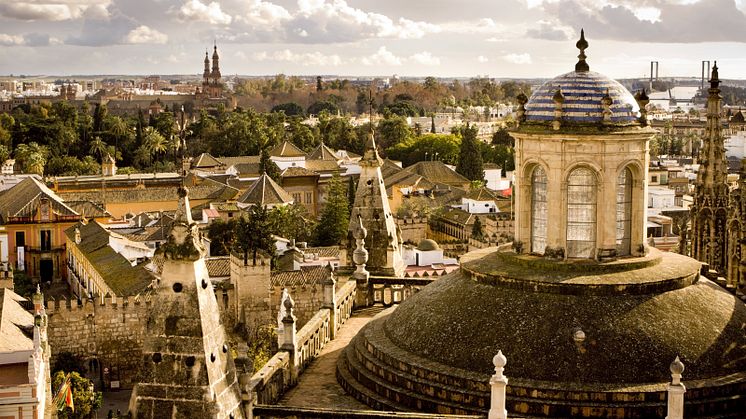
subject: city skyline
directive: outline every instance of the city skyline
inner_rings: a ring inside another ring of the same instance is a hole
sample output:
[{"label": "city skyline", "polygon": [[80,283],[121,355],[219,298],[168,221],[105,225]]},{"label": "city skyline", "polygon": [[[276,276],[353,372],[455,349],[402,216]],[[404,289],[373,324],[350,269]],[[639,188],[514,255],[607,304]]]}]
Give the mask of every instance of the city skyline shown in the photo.
[{"label": "city skyline", "polygon": [[0,74],[84,75],[89,74],[199,74],[204,51],[217,41],[224,75],[264,75],[280,73],[299,75],[332,74],[351,76],[414,76],[465,77],[483,75],[494,77],[550,77],[570,70],[577,51],[573,43],[584,26],[590,46],[587,52],[591,69],[616,78],[647,77],[651,60],[660,62],[660,77],[698,77],[702,60],[717,60],[726,79],[746,79],[746,0],[605,0],[601,2],[586,0],[470,0],[467,7],[445,0],[432,0],[427,3],[361,0],[253,0],[249,1],[165,0],[153,2],[110,0],[28,0],[0,5]]}]

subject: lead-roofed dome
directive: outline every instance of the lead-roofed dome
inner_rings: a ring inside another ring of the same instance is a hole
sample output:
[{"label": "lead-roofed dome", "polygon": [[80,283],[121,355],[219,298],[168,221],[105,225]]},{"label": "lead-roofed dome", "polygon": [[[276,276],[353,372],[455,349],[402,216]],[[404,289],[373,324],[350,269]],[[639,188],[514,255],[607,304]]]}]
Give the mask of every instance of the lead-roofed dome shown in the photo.
[{"label": "lead-roofed dome", "polygon": [[604,110],[603,101],[606,96],[610,99],[611,122],[625,124],[636,123],[639,111],[639,106],[630,92],[618,82],[599,73],[590,71],[572,71],[557,77],[545,83],[533,93],[525,106],[526,112],[526,121],[533,121],[542,122],[555,120],[555,97],[558,91],[563,95],[562,110],[562,121],[580,123],[599,123],[604,121]]}]

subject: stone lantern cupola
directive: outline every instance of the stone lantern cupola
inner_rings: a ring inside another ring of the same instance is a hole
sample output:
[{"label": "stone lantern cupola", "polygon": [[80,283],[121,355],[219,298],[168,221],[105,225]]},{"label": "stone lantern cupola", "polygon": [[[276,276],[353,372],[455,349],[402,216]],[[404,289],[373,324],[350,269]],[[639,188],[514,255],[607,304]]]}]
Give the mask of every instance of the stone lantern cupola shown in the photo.
[{"label": "stone lantern cupola", "polygon": [[648,143],[656,133],[646,125],[644,108],[648,98],[642,91],[635,97],[619,83],[590,69],[585,51],[589,46],[582,31],[577,46],[580,51],[574,70],[550,80],[533,92],[530,98],[520,97],[519,126],[510,133],[516,139],[516,240],[522,243],[524,251],[556,258],[578,258],[608,260],[621,256],[640,255],[644,252],[646,179],[649,160]]}]

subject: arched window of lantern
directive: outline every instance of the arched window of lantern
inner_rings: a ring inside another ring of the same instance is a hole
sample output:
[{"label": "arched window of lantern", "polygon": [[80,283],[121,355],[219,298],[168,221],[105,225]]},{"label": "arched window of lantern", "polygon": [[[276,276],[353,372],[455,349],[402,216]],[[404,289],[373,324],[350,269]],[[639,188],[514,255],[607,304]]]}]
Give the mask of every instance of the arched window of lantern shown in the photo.
[{"label": "arched window of lantern", "polygon": [[632,199],[633,177],[632,172],[629,167],[625,167],[619,174],[617,178],[616,197],[616,247],[617,255],[624,256],[631,254],[631,237],[632,215]]},{"label": "arched window of lantern", "polygon": [[567,181],[567,217],[566,254],[568,258],[593,258],[595,254],[597,229],[596,224],[597,189],[597,178],[594,172],[586,167],[578,167],[570,172]]},{"label": "arched window of lantern", "polygon": [[531,180],[531,252],[536,253],[543,254],[546,248],[547,234],[547,176],[545,170],[538,164],[533,170]]}]

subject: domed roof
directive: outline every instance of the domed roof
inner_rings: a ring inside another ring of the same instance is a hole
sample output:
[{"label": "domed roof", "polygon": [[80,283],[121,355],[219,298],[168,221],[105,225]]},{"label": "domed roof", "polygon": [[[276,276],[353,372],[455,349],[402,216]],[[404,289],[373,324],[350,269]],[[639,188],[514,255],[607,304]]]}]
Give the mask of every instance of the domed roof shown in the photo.
[{"label": "domed roof", "polygon": [[[576,46],[580,49],[579,60],[575,66],[575,70],[561,75],[543,84],[540,88],[533,92],[525,106],[525,120],[529,122],[551,122],[555,120],[555,113],[559,103],[562,112],[561,119],[562,123],[570,122],[576,124],[594,124],[598,123],[626,125],[638,122],[639,105],[631,93],[618,82],[599,73],[590,71],[584,51],[588,46],[581,29],[581,37]],[[606,105],[610,114],[608,120],[604,120],[604,114]]]},{"label": "domed roof", "polygon": [[[742,397],[737,406],[717,401],[725,396],[742,395],[746,384],[746,305],[719,286],[698,275],[701,263],[685,256],[651,250],[647,256],[606,263],[557,262],[494,248],[474,251],[462,256],[460,269],[430,284],[395,308],[378,316],[359,332],[341,365],[359,383],[374,381],[376,396],[415,409],[462,414],[480,413],[489,402],[489,386],[485,386],[496,366],[505,366],[504,361],[493,357],[500,349],[507,360],[506,373],[513,389],[508,391],[508,409],[533,416],[632,417],[660,417],[666,403],[661,401],[673,370],[684,371],[680,365],[669,365],[678,356],[686,368],[683,379],[701,392],[688,394],[689,402],[721,413],[742,410],[746,404]],[[464,388],[464,395],[450,396]]]},{"label": "domed roof", "polygon": [[438,250],[440,249],[438,244],[434,240],[428,239],[423,239],[419,244],[417,248],[417,250],[423,251],[427,251]]},{"label": "domed roof", "polygon": [[637,122],[639,107],[631,93],[618,82],[599,73],[590,71],[570,71],[547,82],[534,92],[525,106],[526,110],[526,121],[553,121],[555,117],[555,104],[554,97],[559,90],[564,98],[562,105],[562,121],[580,123],[598,123],[603,121],[604,115],[603,98],[608,95],[610,99],[611,123],[617,123],[628,124]]}]

